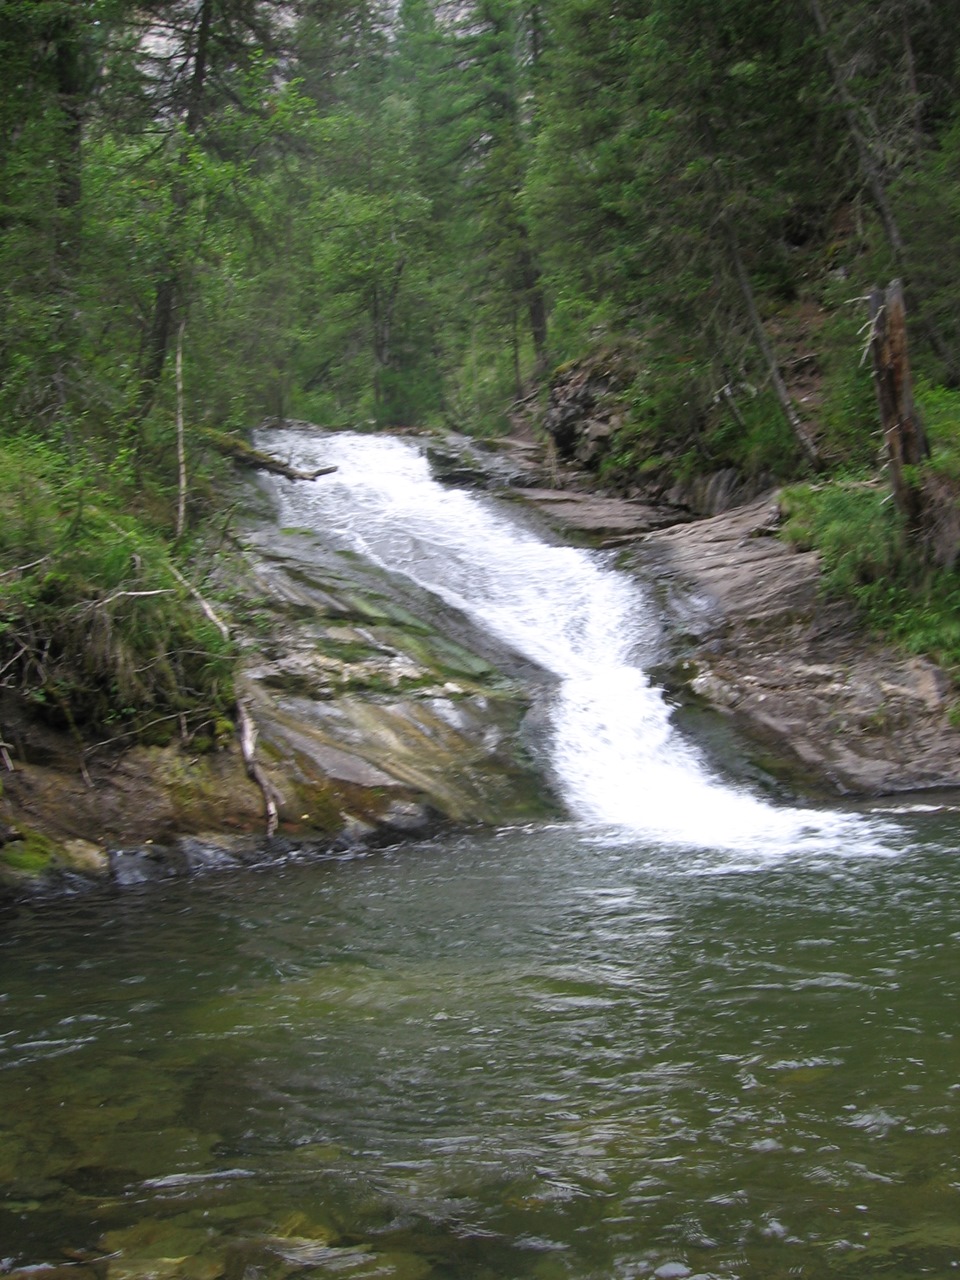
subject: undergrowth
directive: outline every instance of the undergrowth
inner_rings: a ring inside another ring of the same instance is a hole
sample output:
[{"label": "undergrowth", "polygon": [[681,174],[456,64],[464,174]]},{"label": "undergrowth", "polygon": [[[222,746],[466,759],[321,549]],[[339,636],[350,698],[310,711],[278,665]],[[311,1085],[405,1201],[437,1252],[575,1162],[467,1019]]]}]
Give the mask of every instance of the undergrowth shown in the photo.
[{"label": "undergrowth", "polygon": [[930,656],[960,684],[960,576],[954,568],[925,568],[908,543],[886,487],[866,482],[840,481],[824,485],[795,485],[783,491],[782,508],[785,518],[782,537],[801,549],[816,549],[821,555],[824,591],[833,597],[853,600],[868,630],[912,653]]},{"label": "undergrowth", "polygon": [[877,465],[882,445],[877,414],[876,395],[869,362],[863,360],[863,310],[852,308],[842,295],[849,295],[850,287],[847,283],[837,299],[837,309],[831,312],[821,331],[819,360],[822,368],[822,405],[818,414],[820,447],[829,465],[849,469],[872,469]]},{"label": "undergrowth", "polygon": [[231,647],[192,596],[163,533],[126,510],[120,496],[52,443],[33,437],[15,437],[0,444],[0,685],[23,696],[47,722],[83,735],[157,742],[203,730],[206,737],[229,711],[233,701]]}]

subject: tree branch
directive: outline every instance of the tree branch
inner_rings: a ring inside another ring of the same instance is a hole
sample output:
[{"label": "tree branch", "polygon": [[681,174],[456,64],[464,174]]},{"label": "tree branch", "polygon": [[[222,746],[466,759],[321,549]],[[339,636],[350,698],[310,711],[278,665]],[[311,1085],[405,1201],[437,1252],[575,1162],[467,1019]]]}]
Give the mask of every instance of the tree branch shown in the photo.
[{"label": "tree branch", "polygon": [[210,429],[201,429],[198,434],[221,455],[228,457],[240,465],[256,470],[261,470],[280,475],[290,480],[312,481],[321,476],[335,472],[338,468],[332,465],[309,471],[300,470],[272,455],[254,448],[244,441]]},{"label": "tree branch", "polygon": [[237,705],[237,716],[241,750],[247,774],[261,790],[264,800],[266,816],[266,834],[269,839],[276,833],[279,819],[277,801],[279,797],[260,765],[256,762],[255,753],[257,730],[243,701],[238,698]]}]

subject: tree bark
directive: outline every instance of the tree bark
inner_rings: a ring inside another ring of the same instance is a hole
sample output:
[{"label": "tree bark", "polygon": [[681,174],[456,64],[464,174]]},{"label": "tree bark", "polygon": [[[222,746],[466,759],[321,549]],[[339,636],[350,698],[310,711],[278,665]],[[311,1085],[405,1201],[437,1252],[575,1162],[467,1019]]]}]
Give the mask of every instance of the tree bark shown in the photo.
[{"label": "tree bark", "polygon": [[187,486],[185,443],[184,436],[183,349],[183,343],[186,320],[182,319],[178,331],[176,354],[176,439],[178,470],[178,501],[176,527],[176,536],[179,540],[185,531]]},{"label": "tree bark", "polygon": [[382,372],[390,367],[392,359],[391,343],[394,318],[402,280],[406,264],[406,255],[397,260],[387,287],[381,292],[379,286],[374,284],[371,295],[370,312],[373,335],[374,358],[376,366],[374,391],[376,404],[381,406],[383,399]]},{"label": "tree bark", "polygon": [[255,753],[256,748],[257,730],[243,701],[238,698],[237,707],[237,725],[239,733],[242,756],[247,774],[260,790],[264,801],[267,838],[272,838],[277,831],[279,820],[279,812],[278,803],[283,800],[257,761]]},{"label": "tree bark", "polygon": [[910,96],[915,151],[918,156],[921,152],[923,140],[923,120],[922,101],[918,85],[915,59],[909,21],[905,11],[902,18],[902,36],[905,68]]},{"label": "tree bark", "polygon": [[526,227],[521,222],[518,226],[519,242],[519,262],[522,290],[526,305],[534,349],[536,370],[541,373],[546,365],[548,330],[547,307],[541,281],[541,273],[530,244]]},{"label": "tree bark", "polygon": [[[861,115],[855,99],[848,88],[830,41],[828,28],[819,0],[806,0],[822,42],[822,47],[836,94],[845,114],[849,130],[857,151],[860,167],[872,197],[898,269],[908,274],[906,246],[889,198],[877,152],[860,123]],[[935,324],[924,316],[918,298],[913,298],[912,303],[916,320],[930,346],[945,367],[949,384],[954,387],[960,380],[960,371],[955,354],[948,346]],[[912,93],[915,126],[919,130],[919,105],[908,25],[904,18],[903,35]]]},{"label": "tree bark", "polygon": [[312,481],[321,476],[334,473],[338,469],[336,465],[325,466],[308,471],[298,469],[272,455],[256,449],[243,441],[223,433],[207,428],[199,428],[198,433],[200,438],[222,455],[230,458],[239,465],[255,470],[260,470],[279,475],[287,479]]},{"label": "tree bark", "polygon": [[871,193],[887,238],[898,264],[903,264],[904,244],[900,229],[889,201],[879,162],[869,140],[861,127],[857,104],[848,88],[830,41],[828,28],[819,0],[807,0],[808,7],[822,41],[823,52],[837,96],[846,117],[849,131],[856,148],[861,169]]},{"label": "tree bark", "polygon": [[61,139],[57,162],[56,202],[59,218],[57,234],[56,254],[66,285],[72,285],[78,257],[81,231],[83,105],[90,86],[82,45],[82,19],[73,14],[65,14],[56,21],[51,37],[55,50],[53,62],[57,100],[62,120]]},{"label": "tree bark", "polygon": [[[151,324],[143,344],[140,371],[140,389],[135,419],[138,424],[143,422],[152,408],[163,373],[172,335],[174,316],[183,291],[182,275],[174,248],[168,255],[157,280]],[[184,131],[189,139],[195,136],[201,121],[208,69],[210,40],[213,17],[213,0],[202,0],[198,18],[192,71],[186,96]],[[183,180],[177,175],[173,180],[170,240],[175,243],[186,212],[188,197]]]},{"label": "tree bark", "polygon": [[893,280],[885,292],[875,287],[870,294],[871,350],[878,403],[894,500],[910,535],[914,536],[921,532],[923,524],[923,493],[920,485],[907,469],[915,467],[929,456],[929,447],[921,420],[914,404],[908,353],[905,306],[901,281]]}]

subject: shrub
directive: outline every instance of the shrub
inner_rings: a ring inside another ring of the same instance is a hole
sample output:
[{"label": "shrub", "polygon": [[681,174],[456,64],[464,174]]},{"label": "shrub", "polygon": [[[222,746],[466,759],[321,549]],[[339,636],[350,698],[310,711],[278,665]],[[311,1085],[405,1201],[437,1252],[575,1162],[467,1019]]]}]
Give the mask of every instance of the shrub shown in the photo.
[{"label": "shrub", "polygon": [[960,578],[955,571],[926,569],[904,539],[900,523],[886,490],[874,484],[848,482],[819,486],[795,486],[784,491],[781,504],[786,518],[781,535],[797,546],[818,550],[822,558],[824,588],[830,595],[852,599],[869,630],[913,653],[928,655],[945,667],[955,678],[960,678]]},{"label": "shrub", "polygon": [[79,731],[169,738],[175,731],[192,730],[222,714],[233,702],[230,647],[185,587],[165,541],[132,516],[112,507],[109,492],[98,492],[81,466],[68,463],[50,444],[27,437],[0,444],[0,569],[3,591],[0,601],[0,683],[27,698],[53,723]]}]

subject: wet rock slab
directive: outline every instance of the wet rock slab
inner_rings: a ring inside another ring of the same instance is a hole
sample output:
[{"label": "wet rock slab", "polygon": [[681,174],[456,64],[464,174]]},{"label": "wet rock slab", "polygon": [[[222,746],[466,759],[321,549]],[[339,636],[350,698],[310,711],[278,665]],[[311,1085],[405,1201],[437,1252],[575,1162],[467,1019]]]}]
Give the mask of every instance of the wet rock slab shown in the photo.
[{"label": "wet rock slab", "polygon": [[847,607],[824,603],[817,554],[795,551],[777,537],[781,514],[774,491],[714,517],[695,519],[684,507],[597,494],[578,474],[563,467],[562,488],[543,486],[546,467],[528,440],[500,442],[526,478],[509,496],[566,535],[607,546],[627,546],[620,563],[653,583],[666,606],[673,634],[685,657],[666,678],[731,719],[748,738],[765,745],[767,764],[784,766],[807,783],[854,795],[875,795],[960,787],[960,735],[949,719],[956,698],[944,673],[928,659],[902,655],[866,636]]},{"label": "wet rock slab", "polygon": [[[593,537],[631,537],[693,518],[686,509],[678,505],[649,503],[638,499],[599,494],[590,480],[569,466],[561,466],[564,487],[558,487],[544,458],[544,445],[538,441],[516,437],[502,439],[485,448],[463,436],[451,435],[426,450],[434,478],[446,484],[491,491],[533,509],[550,524],[568,533],[581,533]],[[586,480],[586,486],[578,489],[577,482]]]},{"label": "wet rock slab", "polygon": [[[543,486],[537,477],[549,472],[529,439],[501,441],[506,452],[527,468],[528,479],[510,495],[566,534],[609,546],[625,546],[620,563],[652,583],[666,606],[675,644],[684,657],[665,678],[731,718],[746,735],[771,749],[766,762],[785,764],[806,782],[857,796],[956,788],[960,783],[960,734],[950,720],[958,699],[944,673],[931,660],[902,654],[866,636],[848,607],[824,602],[816,553],[795,551],[776,536],[781,517],[775,491],[708,518],[694,518],[678,492],[675,503],[655,504],[594,493],[589,478],[561,467],[563,488]],[[730,477],[714,476],[723,482],[723,495],[704,493],[700,499],[712,510],[741,496]]]},{"label": "wet rock slab", "polygon": [[633,536],[668,527],[691,518],[687,513],[634,500],[573,491],[527,488],[520,491],[517,496],[534,507],[551,522],[565,529],[594,535],[621,536]]},{"label": "wet rock slab", "polygon": [[775,536],[780,512],[774,494],[735,511],[651,535],[629,559],[633,568],[667,583],[676,628],[686,636],[687,659],[684,668],[690,690],[732,717],[750,734],[798,764],[810,779],[824,779],[842,793],[872,795],[960,787],[960,734],[949,721],[954,697],[942,670],[925,658],[905,656],[875,642],[857,626],[849,608],[822,600],[817,554],[794,551]]},{"label": "wet rock slab", "polygon": [[224,567],[221,585],[233,597],[233,630],[241,649],[236,691],[256,730],[255,759],[279,814],[278,840],[265,846],[265,791],[251,779],[237,740],[203,753],[181,744],[82,754],[70,737],[45,730],[8,699],[1,720],[16,752],[15,769],[4,774],[0,810],[0,889],[19,891],[38,878],[63,887],[99,876],[127,886],[202,871],[216,871],[299,850],[332,850],[426,834],[446,823],[507,823],[556,812],[556,804],[529,753],[528,715],[547,677],[425,592],[326,546],[316,534],[262,525],[245,531],[242,550]]},{"label": "wet rock slab", "polygon": [[260,531],[247,539],[245,595],[267,618],[263,638],[247,623],[238,689],[259,729],[259,758],[280,798],[282,820],[290,827],[326,822],[324,814],[390,831],[426,830],[438,820],[503,823],[547,811],[547,791],[525,752],[524,719],[543,674],[475,628],[471,622],[413,584],[399,581],[324,547],[322,540],[308,533]]}]

